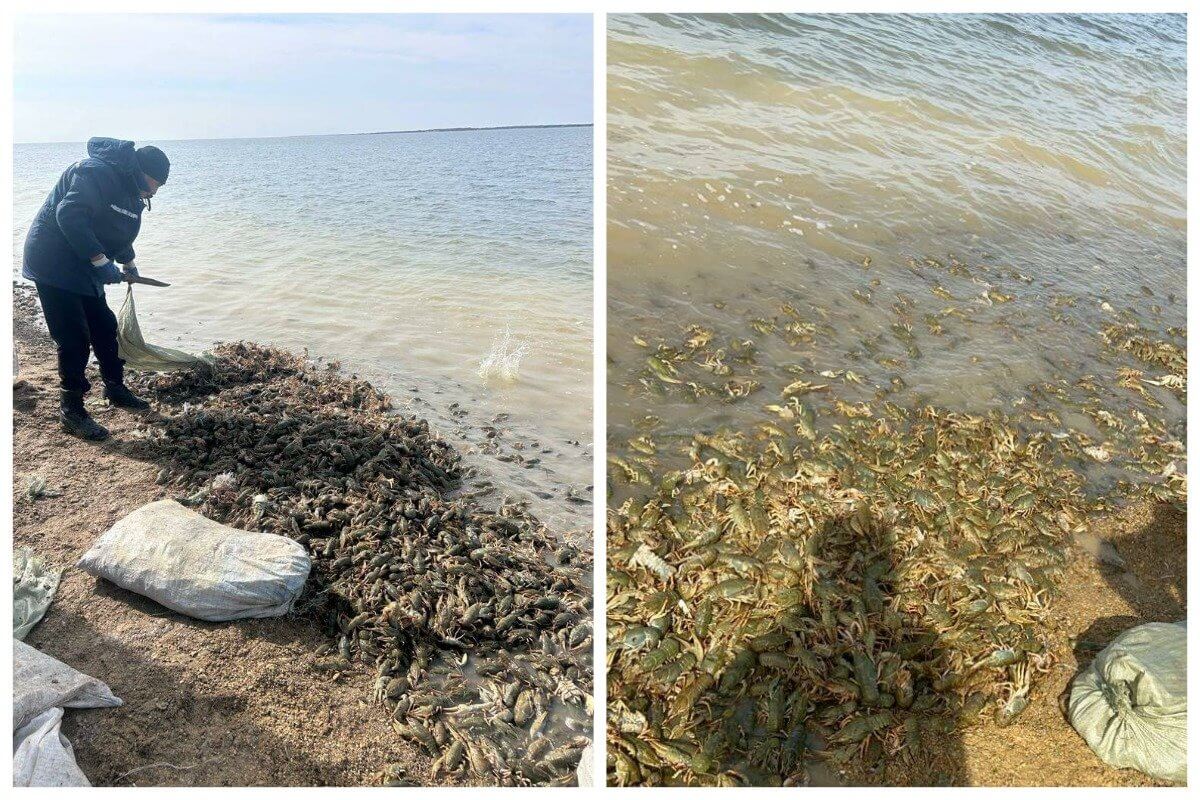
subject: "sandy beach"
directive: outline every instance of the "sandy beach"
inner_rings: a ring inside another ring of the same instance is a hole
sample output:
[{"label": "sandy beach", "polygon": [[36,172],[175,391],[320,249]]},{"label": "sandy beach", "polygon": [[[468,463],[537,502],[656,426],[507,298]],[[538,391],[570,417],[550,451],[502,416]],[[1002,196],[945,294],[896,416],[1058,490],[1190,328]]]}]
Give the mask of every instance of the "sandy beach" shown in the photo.
[{"label": "sandy beach", "polygon": [[[161,465],[139,458],[131,444],[140,421],[136,415],[107,408],[93,391],[91,413],[114,434],[105,444],[86,443],[62,432],[57,421],[57,383],[52,349],[31,292],[15,289],[14,328],[20,368],[15,387],[14,453],[15,547],[28,546],[65,571],[59,591],[44,620],[29,634],[28,643],[107,683],[126,704],[116,709],[69,711],[64,728],[82,768],[95,785],[376,785],[399,776],[423,785],[471,781],[466,776],[430,778],[431,760],[392,731],[389,712],[369,700],[375,673],[366,666],[331,676],[313,669],[313,654],[330,639],[319,623],[299,616],[218,624],[197,622],[80,571],[74,565],[95,539],[120,518],[147,502],[178,495],[179,489],[155,483]],[[25,489],[33,475],[44,478],[52,495],[30,500]]]}]

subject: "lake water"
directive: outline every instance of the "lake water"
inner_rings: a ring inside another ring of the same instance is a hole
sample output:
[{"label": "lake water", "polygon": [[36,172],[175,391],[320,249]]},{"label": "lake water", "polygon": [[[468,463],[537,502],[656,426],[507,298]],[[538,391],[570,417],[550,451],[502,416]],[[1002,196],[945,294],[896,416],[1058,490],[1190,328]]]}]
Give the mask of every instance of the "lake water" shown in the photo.
[{"label": "lake water", "polygon": [[[590,525],[585,505],[563,499],[568,486],[584,493],[591,480],[592,128],[576,127],[254,139],[157,142],[173,161],[170,180],[154,200],[135,245],[141,274],[169,281],[170,289],[135,289],[142,328],[151,342],[203,349],[216,341],[248,339],[311,352],[375,380],[407,409],[431,418],[452,438],[464,436],[463,446],[498,456],[484,459],[497,485],[534,498],[544,515],[572,527]],[[27,227],[62,169],[85,155],[83,144],[19,144],[14,151],[16,271]],[[119,308],[125,288],[109,287],[109,304]],[[498,437],[479,431],[498,417]]]},{"label": "lake water", "polygon": [[[659,438],[774,417],[762,408],[803,370],[850,370],[863,379],[853,400],[887,397],[900,404],[933,403],[960,410],[1019,409],[1036,383],[1074,387],[1084,376],[1113,374],[1097,331],[1110,323],[1137,323],[1182,346],[1186,314],[1186,24],[1183,16],[618,16],[609,20],[608,204],[609,447],[651,427]],[[766,389],[745,402],[697,402],[644,388],[646,357],[658,345],[678,346],[692,324],[758,342],[751,374]],[[785,303],[818,329],[810,342],[788,348],[757,335],[753,320],[778,318]],[[1178,399],[1152,389],[1163,406],[1154,412],[1181,433],[1185,408]],[[1088,419],[1067,404],[1060,408],[1063,424],[1093,432]]]}]

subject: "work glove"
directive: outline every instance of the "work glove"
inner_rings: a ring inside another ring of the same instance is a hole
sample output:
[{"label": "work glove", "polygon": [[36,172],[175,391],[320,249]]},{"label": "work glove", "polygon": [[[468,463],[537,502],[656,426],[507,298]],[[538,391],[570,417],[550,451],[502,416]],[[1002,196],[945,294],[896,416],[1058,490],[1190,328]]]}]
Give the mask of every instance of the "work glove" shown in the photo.
[{"label": "work glove", "polygon": [[123,279],[134,278],[139,276],[138,270],[133,261],[131,261],[121,266]]},{"label": "work glove", "polygon": [[103,284],[115,284],[121,282],[122,278],[122,274],[120,269],[114,261],[106,257],[99,263],[93,262],[92,267],[95,271],[97,279]]}]

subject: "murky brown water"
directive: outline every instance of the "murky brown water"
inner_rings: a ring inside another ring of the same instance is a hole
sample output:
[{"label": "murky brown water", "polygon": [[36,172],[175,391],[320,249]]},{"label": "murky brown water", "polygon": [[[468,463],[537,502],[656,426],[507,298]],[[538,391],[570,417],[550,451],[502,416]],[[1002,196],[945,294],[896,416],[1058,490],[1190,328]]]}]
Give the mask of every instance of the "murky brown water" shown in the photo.
[{"label": "murky brown water", "polygon": [[[1159,332],[1185,324],[1185,23],[1181,17],[617,16],[609,19],[608,411],[610,451],[620,453],[628,437],[649,429],[660,442],[716,427],[773,418],[766,409],[797,371],[852,370],[862,383],[835,380],[841,397],[851,401],[886,397],[899,404],[933,403],[960,410],[1021,410],[1036,383],[1061,382],[1072,391],[1080,378],[1114,371],[1097,331],[1113,322],[1134,322]],[[696,323],[730,340],[754,340],[756,350],[742,372],[764,388],[739,403],[719,398],[696,402],[642,383],[646,359],[658,345],[678,346]],[[755,329],[754,319],[779,319],[784,303],[815,329],[810,341],[789,343]],[[1062,427],[1095,430],[1077,406],[1091,391],[1043,402],[1061,415]],[[1168,392],[1150,389],[1163,406],[1154,413],[1179,428],[1185,407]],[[1101,386],[1100,397],[1128,404]]]}]

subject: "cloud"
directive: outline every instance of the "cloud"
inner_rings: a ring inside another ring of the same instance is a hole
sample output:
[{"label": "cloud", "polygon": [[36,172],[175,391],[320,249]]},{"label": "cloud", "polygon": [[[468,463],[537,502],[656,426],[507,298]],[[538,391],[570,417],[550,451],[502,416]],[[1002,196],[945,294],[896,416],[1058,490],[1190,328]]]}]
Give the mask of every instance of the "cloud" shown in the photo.
[{"label": "cloud", "polygon": [[[570,117],[539,117],[533,122],[588,121],[591,115],[591,18],[586,15],[447,15],[90,15],[18,16],[15,21],[14,94],[17,141],[83,139],[81,120],[113,130],[111,120],[136,121],[143,134],[184,138],[205,135],[280,135],[282,122],[323,121],[320,132],[361,130],[369,119],[390,128],[493,123],[484,114],[514,117],[563,109]],[[420,112],[421,108],[449,110],[456,120],[441,123]],[[277,124],[262,116],[266,108],[277,109]],[[205,134],[188,132],[187,126],[205,129]],[[205,124],[216,116],[221,125]],[[220,106],[234,113],[215,113]],[[287,133],[319,132],[287,129]]]}]

